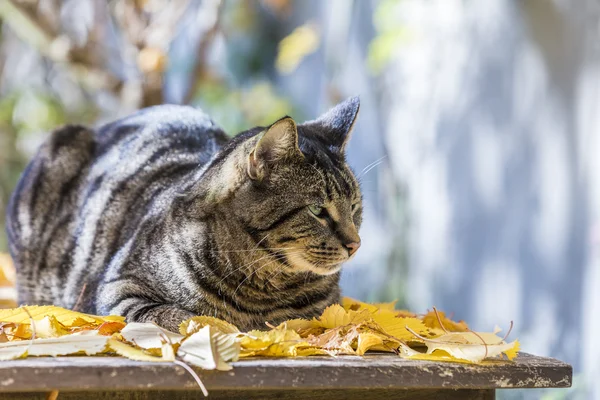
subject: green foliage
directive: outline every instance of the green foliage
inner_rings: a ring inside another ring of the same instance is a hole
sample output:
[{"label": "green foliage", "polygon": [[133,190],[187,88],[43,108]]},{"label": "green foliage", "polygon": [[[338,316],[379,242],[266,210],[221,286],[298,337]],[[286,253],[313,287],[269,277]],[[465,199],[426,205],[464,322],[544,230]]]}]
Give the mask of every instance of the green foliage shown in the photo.
[{"label": "green foliage", "polygon": [[221,81],[208,81],[202,83],[195,102],[217,122],[228,134],[232,135],[255,126],[267,126],[283,116],[291,114],[297,115],[289,101],[278,95],[270,82],[265,80],[259,80],[247,88],[235,89],[229,87]]},{"label": "green foliage", "polygon": [[373,73],[380,73],[387,64],[392,61],[402,47],[402,45],[411,39],[411,32],[402,22],[400,18],[401,14],[400,10],[401,0],[383,0],[378,5],[374,13],[373,22],[378,34],[370,43],[367,61],[370,69]]}]

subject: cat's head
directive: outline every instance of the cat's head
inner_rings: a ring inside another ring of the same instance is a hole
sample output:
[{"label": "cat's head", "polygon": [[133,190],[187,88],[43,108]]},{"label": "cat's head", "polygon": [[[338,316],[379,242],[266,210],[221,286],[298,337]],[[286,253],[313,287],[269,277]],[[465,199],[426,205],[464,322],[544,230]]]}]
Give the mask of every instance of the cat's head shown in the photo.
[{"label": "cat's head", "polygon": [[228,170],[221,177],[220,183],[233,189],[224,205],[253,237],[256,245],[268,250],[282,259],[293,269],[299,271],[311,271],[318,274],[329,275],[339,271],[342,263],[350,259],[359,248],[361,240],[358,232],[362,218],[362,201],[359,183],[345,160],[345,151],[359,108],[359,98],[350,98],[335,107],[316,120],[298,124],[291,117],[284,117],[266,128],[256,128],[238,136],[229,150],[229,158],[236,158],[235,162],[222,162],[221,172]]}]

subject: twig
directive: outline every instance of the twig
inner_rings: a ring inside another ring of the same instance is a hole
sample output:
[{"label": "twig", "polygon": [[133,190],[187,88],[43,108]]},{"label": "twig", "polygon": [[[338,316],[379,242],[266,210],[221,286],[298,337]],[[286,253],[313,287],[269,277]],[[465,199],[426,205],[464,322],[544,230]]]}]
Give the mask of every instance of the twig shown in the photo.
[{"label": "twig", "polygon": [[[205,397],[209,396],[206,388],[200,378],[195,371],[184,362],[176,358],[173,363],[182,367],[192,376],[199,386],[203,393]],[[151,322],[161,330],[160,337],[173,348],[173,343],[168,335],[164,331],[161,327],[156,324],[157,323]],[[176,353],[174,357],[177,357]],[[211,340],[212,342],[212,337]]]},{"label": "twig", "polygon": [[482,342],[485,347],[485,352],[484,359],[487,358],[488,352],[488,345],[485,341],[478,333],[473,331],[469,329],[468,331],[472,333],[478,337]]},{"label": "twig", "polygon": [[507,338],[511,332],[513,328],[514,323],[513,322],[512,320],[510,323],[510,327],[508,331],[505,335],[502,340],[505,341],[506,341]]},{"label": "twig", "polygon": [[437,307],[433,307],[434,312],[441,327],[446,333],[450,333],[449,332],[444,326],[442,322],[438,312],[436,308]]},{"label": "twig", "polygon": [[205,397],[209,396],[208,395],[208,392],[206,388],[202,382],[200,378],[195,371],[184,362],[181,361],[177,359],[173,361],[176,365],[180,366],[186,370],[195,380],[201,389]]}]

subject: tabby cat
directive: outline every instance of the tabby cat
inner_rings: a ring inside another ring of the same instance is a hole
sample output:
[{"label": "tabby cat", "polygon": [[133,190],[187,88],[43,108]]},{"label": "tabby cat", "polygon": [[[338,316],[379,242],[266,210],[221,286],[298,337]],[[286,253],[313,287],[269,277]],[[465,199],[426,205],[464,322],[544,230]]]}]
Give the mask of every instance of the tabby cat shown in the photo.
[{"label": "tabby cat", "polygon": [[339,277],[341,264],[351,258],[360,245],[359,229],[363,205],[358,182],[345,161],[344,150],[359,109],[359,98],[350,98],[315,120],[298,125],[288,116],[269,126],[250,129],[231,139],[200,110],[185,106],[166,105],[153,107],[93,130],[82,126],[67,126],[53,132],[23,173],[9,205],[7,225],[11,254],[17,267],[19,303],[53,304],[90,313],[124,315],[130,321],[151,321],[174,331],[182,320],[197,315],[209,315],[228,320],[242,329],[263,328],[266,321],[276,324],[288,318],[307,318],[320,314],[325,307],[340,300]]}]

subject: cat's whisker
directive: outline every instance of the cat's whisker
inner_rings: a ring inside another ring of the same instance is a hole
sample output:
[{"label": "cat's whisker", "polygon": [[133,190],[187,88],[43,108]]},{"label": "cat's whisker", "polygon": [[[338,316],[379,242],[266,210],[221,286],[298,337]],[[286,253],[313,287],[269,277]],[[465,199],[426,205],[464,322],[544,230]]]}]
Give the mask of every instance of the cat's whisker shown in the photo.
[{"label": "cat's whisker", "polygon": [[[282,254],[275,256],[273,260],[269,262],[257,269],[251,272],[236,288],[232,296],[233,297],[243,284],[245,282],[253,275],[260,271],[266,267],[273,264],[274,263],[280,261],[287,256],[292,255],[299,254],[303,254],[304,252],[303,250],[299,250],[299,251],[287,253],[288,254]],[[280,269],[281,271],[285,268],[281,267]]]},{"label": "cat's whisker", "polygon": [[220,284],[226,279],[233,274],[251,266],[262,260],[266,259],[272,256],[271,254],[267,254],[267,255],[261,257],[248,263],[244,264],[230,272],[221,279],[217,284],[218,285]]},{"label": "cat's whisker", "polygon": [[243,279],[233,292],[232,297],[236,297],[235,296],[237,292],[241,287],[250,277],[266,267],[267,266],[272,264],[273,263],[279,261],[277,260],[272,260],[271,262],[267,263],[261,267],[252,272],[244,279]]},{"label": "cat's whisker", "polygon": [[296,248],[294,247],[288,247],[284,248],[263,248],[251,249],[231,250],[223,250],[215,251],[215,253],[229,253],[248,252],[264,251],[266,250],[271,251],[288,250],[292,250]]},{"label": "cat's whisker", "polygon": [[369,164],[358,174],[357,179],[359,179],[366,175],[369,171],[383,163],[384,161],[387,157],[387,155],[383,156],[377,160]]},{"label": "cat's whisker", "polygon": [[[233,274],[243,269],[248,268],[257,263],[261,261],[270,257],[273,257],[276,261],[280,259],[278,257],[284,256],[286,255],[282,253],[280,254],[268,254],[264,256],[243,265],[230,272],[217,283],[217,284],[221,284],[224,280]],[[304,250],[300,250],[296,253],[296,252],[287,253],[290,255],[292,254],[297,254],[304,253]],[[253,273],[256,272],[255,270]]]}]

